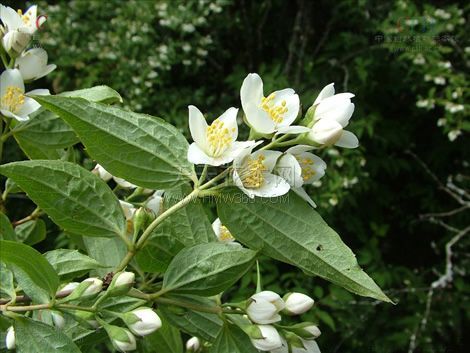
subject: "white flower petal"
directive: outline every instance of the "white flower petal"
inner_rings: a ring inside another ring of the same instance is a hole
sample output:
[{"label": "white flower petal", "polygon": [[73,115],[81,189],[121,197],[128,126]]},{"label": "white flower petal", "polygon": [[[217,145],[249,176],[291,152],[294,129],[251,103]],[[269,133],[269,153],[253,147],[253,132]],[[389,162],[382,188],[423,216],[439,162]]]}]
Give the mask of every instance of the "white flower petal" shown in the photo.
[{"label": "white flower petal", "polygon": [[357,137],[356,136],[356,135],[349,131],[343,131],[341,136],[339,139],[335,144],[337,146],[345,148],[349,148],[351,149],[356,148],[359,146],[359,142]]},{"label": "white flower petal", "polygon": [[283,153],[279,151],[263,150],[258,150],[252,154],[252,158],[255,159],[262,154],[265,158],[263,163],[265,167],[266,167],[268,172],[271,172],[274,168],[278,159],[282,154]]},{"label": "white flower petal", "polygon": [[309,151],[313,150],[314,148],[313,146],[307,145],[295,145],[297,146],[293,146],[286,150],[286,153],[290,153],[294,155]]},{"label": "white flower petal", "polygon": [[219,166],[228,163],[232,162],[236,156],[225,153],[219,157],[212,157],[206,154],[196,143],[192,143],[189,147],[187,157],[188,161],[194,164],[207,164],[213,166]]},{"label": "white flower petal", "polygon": [[277,134],[299,134],[309,132],[310,130],[309,128],[304,126],[300,126],[294,125],[295,126],[290,126],[280,127],[276,133]]},{"label": "white flower petal", "polygon": [[24,25],[22,20],[18,13],[13,9],[10,7],[4,6],[0,4],[0,18],[5,25],[9,31],[15,30],[23,26]]},{"label": "white flower petal", "polygon": [[314,105],[318,104],[324,99],[333,96],[335,92],[334,85],[334,83],[330,83],[330,84],[326,86],[322,89],[314,102]]},{"label": "white flower petal", "polygon": [[311,130],[309,134],[309,138],[318,143],[327,145],[334,144],[341,136],[343,130],[341,125],[337,121],[328,119],[321,119],[315,123]]},{"label": "white flower petal", "polygon": [[33,99],[29,97],[24,97],[24,102],[22,106],[20,107],[16,113],[16,115],[25,117],[28,116],[35,111],[41,107],[39,103],[38,103]]},{"label": "white flower petal", "polygon": [[6,69],[0,76],[0,97],[3,97],[5,95],[6,91],[9,87],[14,87],[19,88],[24,94],[25,90],[23,79],[19,70],[17,69]]},{"label": "white flower petal", "polygon": [[285,89],[273,92],[274,96],[273,103],[274,106],[280,106],[283,101],[286,101],[287,112],[284,114],[282,122],[278,124],[278,127],[285,127],[291,125],[293,121],[297,118],[300,106],[300,102],[299,97],[292,88],[287,88]]},{"label": "white flower petal", "polygon": [[315,203],[308,194],[302,187],[298,188],[292,188],[293,191],[299,196],[306,201],[314,208],[316,208],[317,207]]},{"label": "white flower petal", "polygon": [[206,121],[203,115],[200,110],[196,107],[192,105],[188,106],[189,114],[189,126],[191,135],[194,141],[203,149],[206,144],[206,131],[208,126]]},{"label": "white flower petal", "polygon": [[1,109],[0,111],[4,116],[13,118],[19,121],[27,121],[29,120],[29,116],[20,116],[16,115],[9,111]]},{"label": "white flower petal", "polygon": [[236,119],[237,119],[238,109],[236,108],[232,107],[228,109],[219,117],[219,120],[223,122],[224,124],[224,128],[227,128],[230,132],[232,138],[232,142],[236,141],[236,140],[238,136],[238,127]]},{"label": "white flower petal", "polygon": [[280,157],[276,165],[275,169],[276,173],[284,179],[289,183],[291,187],[301,187],[303,184],[302,173],[302,169],[299,163],[295,157],[291,154],[287,153]]},{"label": "white flower petal", "polygon": [[253,195],[261,197],[276,197],[281,196],[285,194],[289,191],[290,185],[282,177],[267,173],[264,176],[264,181],[261,187],[254,189],[249,189]]}]

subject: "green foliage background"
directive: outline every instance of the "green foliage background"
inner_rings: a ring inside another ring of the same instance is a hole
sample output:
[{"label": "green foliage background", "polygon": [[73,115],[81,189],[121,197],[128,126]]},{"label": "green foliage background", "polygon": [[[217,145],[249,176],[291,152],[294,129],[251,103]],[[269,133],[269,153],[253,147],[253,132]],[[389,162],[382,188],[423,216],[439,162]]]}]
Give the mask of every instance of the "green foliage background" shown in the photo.
[{"label": "green foliage background", "polygon": [[[393,306],[359,298],[321,280],[308,279],[284,264],[262,262],[266,288],[281,292],[288,288],[304,291],[317,299],[316,308],[304,318],[320,322],[323,334],[318,340],[323,352],[379,353],[408,352],[412,334],[417,333],[416,352],[463,352],[468,343],[465,330],[469,323],[468,238],[463,238],[453,249],[454,280],[446,288],[435,290],[425,326],[421,326],[431,283],[445,271],[445,245],[455,233],[430,221],[423,214],[453,210],[459,207],[442,189],[413,155],[417,156],[444,184],[451,174],[456,185],[468,189],[468,150],[465,145],[470,124],[467,118],[469,93],[466,77],[470,63],[470,45],[468,41],[468,8],[452,1],[437,2],[353,0],[325,1],[238,0],[140,1],[40,1],[40,9],[49,16],[36,44],[45,48],[58,69],[39,85],[49,84],[56,93],[105,83],[120,92],[128,108],[163,117],[187,134],[187,105],[194,104],[215,117],[230,106],[239,106],[239,88],[247,72],[259,72],[265,82],[266,91],[292,86],[300,95],[303,106],[308,107],[325,84],[336,82],[336,90],[354,92],[356,108],[350,129],[360,137],[361,147],[356,150],[331,150],[324,158],[328,164],[327,174],[320,184],[310,190],[319,207],[319,211],[357,254],[359,262],[397,304]],[[468,225],[468,210],[441,220],[460,230]],[[243,300],[253,292],[253,279],[246,277],[233,295]],[[72,246],[65,236],[48,239],[38,245],[44,249]],[[11,220],[25,216],[31,205],[15,199]],[[20,153],[10,141],[5,158],[14,160]],[[6,5],[21,7],[18,1],[6,1]]]}]

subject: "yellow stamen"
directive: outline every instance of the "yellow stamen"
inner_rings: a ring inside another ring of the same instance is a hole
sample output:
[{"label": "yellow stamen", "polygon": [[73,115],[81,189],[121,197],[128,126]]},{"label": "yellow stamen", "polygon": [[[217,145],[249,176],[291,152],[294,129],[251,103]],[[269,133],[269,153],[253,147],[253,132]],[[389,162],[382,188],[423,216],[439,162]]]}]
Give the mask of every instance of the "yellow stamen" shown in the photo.
[{"label": "yellow stamen", "polygon": [[28,14],[24,14],[23,16],[23,13],[21,9],[18,9],[17,12],[18,14],[21,18],[24,24],[25,22],[25,24],[29,23],[30,20],[30,16]]},{"label": "yellow stamen", "polygon": [[[228,128],[224,127],[224,123],[217,118],[211,125],[207,127],[206,134],[207,141],[209,146],[209,154],[214,157],[218,157],[223,154],[232,143],[232,135]],[[233,133],[235,129],[231,129],[232,133]]]},{"label": "yellow stamen", "polygon": [[2,108],[16,114],[20,109],[24,103],[25,99],[23,92],[20,88],[14,86],[10,86],[6,88],[6,92],[1,98],[1,104]]},{"label": "yellow stamen", "polygon": [[264,164],[265,157],[263,155],[259,155],[255,160],[250,157],[247,163],[240,176],[244,186],[248,188],[258,188],[262,186],[264,182],[264,172],[267,171],[267,167]]},{"label": "yellow stamen", "polygon": [[280,105],[274,105],[275,93],[271,93],[268,97],[264,97],[261,99],[261,103],[260,107],[267,113],[268,113],[269,117],[277,124],[281,123],[283,120],[285,114],[288,110],[287,106],[286,108],[287,102],[283,99]]},{"label": "yellow stamen", "polygon": [[307,158],[302,158],[299,156],[294,157],[296,158],[300,165],[302,170],[301,174],[304,181],[306,181],[312,178],[317,173],[313,167],[314,163],[313,159]]},{"label": "yellow stamen", "polygon": [[225,226],[221,225],[220,228],[219,240],[222,241],[232,241],[235,239],[232,235],[230,231]]}]

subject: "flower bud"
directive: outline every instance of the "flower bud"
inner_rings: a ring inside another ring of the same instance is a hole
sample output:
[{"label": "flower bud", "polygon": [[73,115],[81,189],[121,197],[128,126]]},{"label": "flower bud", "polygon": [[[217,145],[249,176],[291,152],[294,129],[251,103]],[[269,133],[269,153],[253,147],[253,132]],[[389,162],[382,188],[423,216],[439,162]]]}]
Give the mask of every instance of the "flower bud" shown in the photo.
[{"label": "flower bud", "polygon": [[10,350],[12,350],[16,348],[16,341],[14,327],[12,326],[10,326],[7,331],[6,338],[6,348]]},{"label": "flower bud", "polygon": [[150,210],[144,207],[140,207],[135,213],[134,220],[134,232],[137,232],[145,230],[150,223],[155,219],[155,214]]},{"label": "flower bud", "polygon": [[311,130],[308,134],[308,136],[312,141],[321,145],[327,145],[327,146],[335,144],[340,138],[343,132],[343,128],[340,123],[334,120],[330,119],[321,119],[313,125]]},{"label": "flower bud", "polygon": [[21,56],[16,59],[15,64],[19,69],[24,81],[35,80],[45,76],[51,72],[56,68],[56,65],[47,65],[48,60],[48,56],[46,51],[41,48],[33,48],[22,53]]},{"label": "flower bud", "polygon": [[251,321],[261,324],[267,324],[277,322],[281,320],[281,316],[277,313],[284,309],[285,305],[284,301],[280,297],[279,295],[271,291],[263,291],[254,295],[249,299],[249,303],[247,307],[246,311]]},{"label": "flower bud", "polygon": [[321,334],[321,332],[317,326],[312,323],[308,322],[304,322],[289,327],[287,330],[294,333],[300,337],[307,340],[314,339],[318,338]]},{"label": "flower bud", "polygon": [[82,283],[90,283],[90,285],[83,291],[82,296],[82,297],[93,296],[101,292],[103,284],[103,281],[97,278],[92,277],[92,278],[85,279]]},{"label": "flower bud", "polygon": [[135,274],[132,272],[128,272],[122,271],[124,272],[119,272],[115,274],[107,291],[107,295],[114,296],[126,294],[132,287],[135,281]]},{"label": "flower bud", "polygon": [[71,282],[65,285],[65,286],[61,288],[59,292],[68,292],[68,291],[72,292],[78,287],[80,283],[76,282]]},{"label": "flower bud", "polygon": [[191,337],[186,343],[186,350],[189,352],[197,352],[200,348],[201,344],[199,338],[197,337]]},{"label": "flower bud", "polygon": [[135,334],[139,336],[145,336],[151,334],[162,326],[162,323],[160,318],[151,308],[141,307],[123,315],[123,319],[126,324],[131,331]]},{"label": "flower bud", "polygon": [[321,353],[317,343],[313,340],[301,340],[302,346],[304,347],[292,347],[292,353]]},{"label": "flower bud", "polygon": [[301,293],[289,293],[284,296],[284,300],[286,305],[283,313],[290,315],[299,315],[304,313],[311,309],[314,303],[313,299],[306,295]]},{"label": "flower bud", "polygon": [[56,328],[61,329],[65,326],[65,320],[63,316],[60,312],[54,311],[52,311],[51,314],[52,320]]},{"label": "flower bud", "polygon": [[275,327],[270,325],[256,325],[262,338],[255,338],[250,335],[251,342],[256,348],[262,351],[268,351],[276,349],[282,347],[282,342],[281,337]]},{"label": "flower bud", "polygon": [[11,57],[16,57],[21,54],[28,45],[32,38],[32,34],[27,32],[20,29],[10,30],[3,36],[2,40],[2,44],[5,49]]},{"label": "flower bud", "polygon": [[104,327],[114,347],[118,350],[124,352],[131,351],[136,349],[136,340],[133,334],[128,330],[117,326],[111,325],[105,325]]}]

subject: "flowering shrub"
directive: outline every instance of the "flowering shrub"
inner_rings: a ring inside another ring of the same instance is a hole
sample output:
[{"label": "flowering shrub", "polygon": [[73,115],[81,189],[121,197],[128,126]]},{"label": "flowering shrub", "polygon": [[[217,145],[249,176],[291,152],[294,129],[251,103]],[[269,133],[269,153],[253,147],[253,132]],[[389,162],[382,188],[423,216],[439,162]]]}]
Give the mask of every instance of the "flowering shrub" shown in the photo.
[{"label": "flowering shrub", "polygon": [[[1,320],[5,327],[5,347],[23,352],[84,352],[104,339],[118,351],[149,351],[146,347],[166,345],[175,352],[182,352],[181,331],[192,336],[186,343],[186,350],[196,352],[320,352],[316,340],[321,332],[315,323],[289,320],[312,309],[314,301],[310,296],[283,288],[284,297],[262,288],[262,277],[258,269],[256,292],[245,300],[232,302],[229,290],[265,256],[291,265],[309,275],[317,275],[357,295],[391,302],[376,283],[360,268],[353,253],[314,209],[315,203],[303,188],[325,176],[326,163],[314,153],[332,147],[354,149],[360,144],[356,135],[346,129],[355,109],[352,93],[336,93],[333,84],[326,85],[303,115],[299,97],[291,87],[266,94],[259,74],[249,73],[240,87],[242,112],[232,106],[215,119],[206,119],[197,107],[189,105],[189,128],[193,141],[190,145],[179,130],[164,120],[124,109],[120,94],[106,85],[52,95],[46,90],[25,91],[25,84],[44,76],[54,70],[44,49],[28,47],[45,18],[37,15],[36,5],[24,13],[2,5],[0,9],[2,43],[1,58],[5,69],[0,77],[1,145],[12,136],[30,160],[0,165],[0,173],[8,178],[1,204],[11,194],[22,194],[37,205],[36,211],[13,225],[4,213],[0,216],[2,275]],[[37,220],[38,214],[45,214],[69,236],[81,240],[84,251],[57,249],[42,254],[32,247],[45,236],[45,222]],[[86,153],[96,162],[91,171],[83,167],[71,152],[76,144],[83,144]],[[217,217],[212,224],[202,205],[207,200],[216,203]],[[248,140],[240,141],[238,128],[249,130]]]}]

